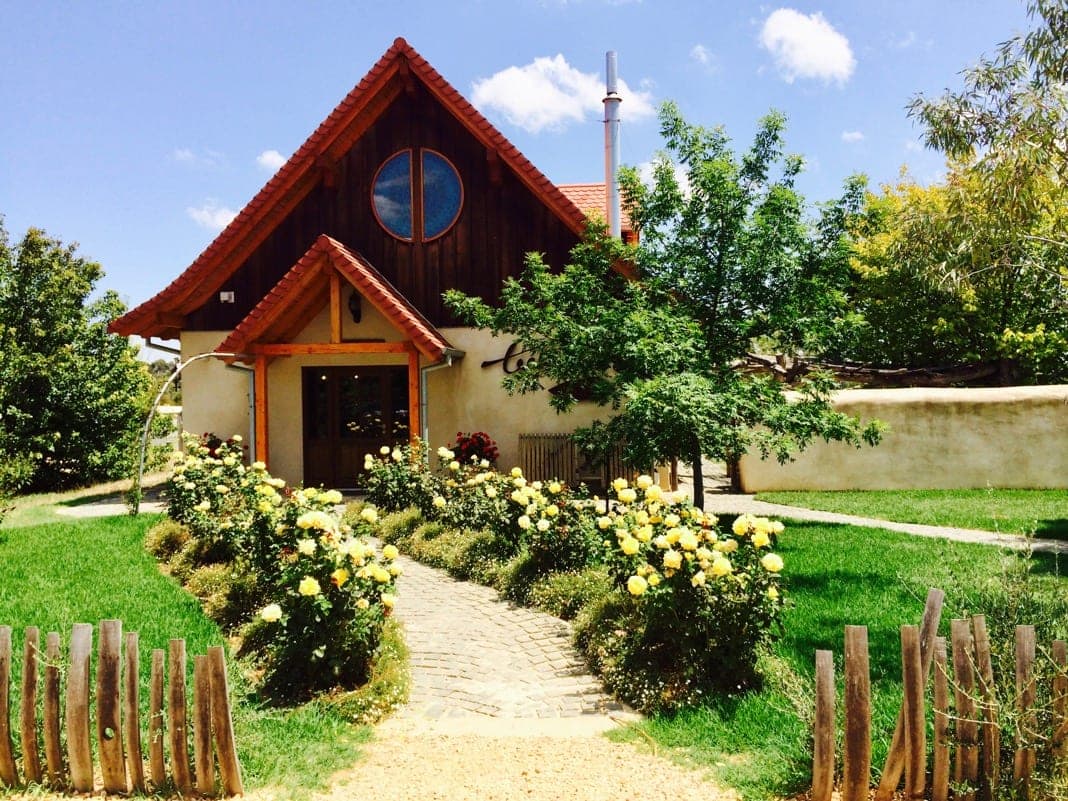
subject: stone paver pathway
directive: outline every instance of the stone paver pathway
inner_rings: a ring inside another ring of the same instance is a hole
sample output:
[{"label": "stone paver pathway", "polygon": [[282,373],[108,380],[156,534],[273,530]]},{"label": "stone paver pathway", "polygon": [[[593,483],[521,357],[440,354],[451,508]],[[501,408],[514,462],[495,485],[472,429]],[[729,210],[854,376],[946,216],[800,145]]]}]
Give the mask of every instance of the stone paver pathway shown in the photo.
[{"label": "stone paver pathway", "polygon": [[503,602],[494,589],[456,580],[442,572],[401,556],[402,575],[398,581],[398,597],[395,613],[406,630],[406,640],[411,656],[412,685],[410,703],[396,715],[399,719],[440,720],[466,719],[468,724],[486,723],[493,732],[505,731],[519,719],[529,733],[528,721],[574,719],[586,718],[586,724],[605,728],[613,724],[610,717],[630,717],[626,707],[604,694],[598,681],[589,672],[570,642],[570,626],[556,617]]}]

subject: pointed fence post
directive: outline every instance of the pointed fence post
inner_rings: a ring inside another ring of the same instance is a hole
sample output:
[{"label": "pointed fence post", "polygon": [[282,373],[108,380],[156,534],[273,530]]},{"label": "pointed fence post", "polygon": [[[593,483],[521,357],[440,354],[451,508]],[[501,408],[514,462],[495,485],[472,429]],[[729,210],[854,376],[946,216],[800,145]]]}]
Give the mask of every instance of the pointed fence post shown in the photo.
[{"label": "pointed fence post", "polygon": [[871,761],[871,710],[870,677],[867,630],[865,626],[846,626],[844,655],[845,661],[845,737],[844,741],[842,801],[867,801],[869,793]]},{"label": "pointed fence post", "polygon": [[20,737],[23,759],[23,772],[26,783],[40,784],[42,780],[42,769],[37,737],[37,709],[40,637],[39,628],[29,626],[25,631],[22,685],[20,705]]},{"label": "pointed fence post", "polygon": [[10,728],[10,683],[12,652],[12,631],[10,626],[0,626],[0,785],[14,787],[19,783]]},{"label": "pointed fence post", "polygon": [[140,722],[139,653],[139,637],[137,632],[127,632],[125,639],[124,694],[124,735],[126,746],[126,763],[131,785],[136,793],[144,793],[147,789],[145,781]]},{"label": "pointed fence post", "polygon": [[210,672],[210,683],[212,696],[211,711],[223,791],[228,795],[243,795],[244,791],[239,760],[236,749],[229,698],[229,693],[224,651],[223,646],[213,646],[208,649],[208,656]]},{"label": "pointed fence post", "polygon": [[833,789],[835,753],[835,695],[833,653],[827,650],[816,650],[816,705],[813,734],[813,760],[812,801],[831,801]]},{"label": "pointed fence post", "polygon": [[172,638],[169,643],[168,674],[168,727],[171,756],[171,767],[175,785],[181,794],[186,796],[191,794],[192,784],[188,748],[186,687],[186,659],[185,640]]},{"label": "pointed fence post", "polygon": [[[905,762],[904,723],[904,711],[903,706],[898,717],[880,782],[874,796],[874,801],[890,801],[894,794],[903,774]],[[930,672],[935,638],[938,630],[945,594],[937,588],[931,588],[928,593],[920,627],[921,667],[925,682]]]},{"label": "pointed fence post", "polygon": [[105,793],[124,794],[128,791],[121,724],[121,710],[120,701],[122,624],[120,620],[104,620],[99,623],[98,664],[96,674],[96,721],[99,758]]},{"label": "pointed fence post", "polygon": [[1057,672],[1053,680],[1051,696],[1053,715],[1052,723],[1054,732],[1052,740],[1052,749],[1055,760],[1062,761],[1068,759],[1068,649],[1064,640],[1053,641],[1052,650],[1052,657]]},{"label": "pointed fence post", "polygon": [[1014,763],[1014,780],[1019,798],[1024,801],[1030,798],[1031,782],[1031,775],[1035,765],[1036,755],[1033,743],[1035,738],[1037,721],[1033,707],[1035,699],[1035,688],[1034,666],[1036,646],[1034,626],[1017,626],[1015,631],[1016,661],[1016,687],[1018,702],[1019,723]]},{"label": "pointed fence post", "polygon": [[74,624],[70,644],[70,665],[68,673],[66,717],[68,751],[72,786],[75,791],[85,793],[92,792],[94,787],[93,767],[90,740],[89,712],[90,680],[90,657],[92,642],[92,626],[88,624]]},{"label": "pointed fence post", "polygon": [[165,722],[165,714],[163,710],[164,694],[165,653],[163,649],[153,649],[151,657],[150,694],[149,709],[149,741],[150,775],[154,790],[158,791],[167,783],[164,752]]},{"label": "pointed fence post", "polygon": [[968,790],[957,795],[961,801],[974,801],[978,774],[978,726],[975,693],[974,652],[969,620],[956,619],[951,622],[952,654],[954,669],[954,697],[956,713],[956,733],[957,747],[953,779],[959,784],[967,786]]},{"label": "pointed fence post", "polygon": [[62,788],[66,782],[66,772],[61,741],[60,706],[61,689],[60,684],[60,676],[61,646],[59,632],[49,632],[46,637],[46,662],[44,674],[43,731],[48,784],[53,788]]},{"label": "pointed fence post", "polygon": [[949,790],[949,778],[950,768],[949,757],[950,727],[948,711],[949,705],[948,672],[946,639],[938,636],[935,643],[933,676],[934,682],[933,707],[934,711],[934,731],[932,785],[932,801],[947,801]]},{"label": "pointed fence post", "polygon": [[905,801],[921,801],[924,795],[926,760],[926,743],[924,689],[925,679],[922,669],[920,649],[920,635],[918,626],[906,625],[900,628],[903,688],[904,692],[905,770]]},{"label": "pointed fence post", "polygon": [[980,786],[980,795],[983,801],[992,801],[996,796],[999,783],[1000,730],[997,718],[998,710],[989,637],[983,615],[974,615],[972,619],[972,623],[981,702],[981,719],[983,776]]},{"label": "pointed fence post", "polygon": [[196,790],[199,795],[205,796],[213,794],[215,781],[214,776],[214,764],[212,748],[211,713],[211,697],[210,676],[207,656],[197,654],[194,658],[193,691],[193,735]]}]

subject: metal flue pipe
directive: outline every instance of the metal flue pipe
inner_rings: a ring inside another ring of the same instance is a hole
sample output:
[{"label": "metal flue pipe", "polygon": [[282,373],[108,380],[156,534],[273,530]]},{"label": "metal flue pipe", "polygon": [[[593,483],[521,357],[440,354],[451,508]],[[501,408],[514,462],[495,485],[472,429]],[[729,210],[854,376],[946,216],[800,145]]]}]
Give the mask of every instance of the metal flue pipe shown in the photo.
[{"label": "metal flue pipe", "polygon": [[611,235],[617,238],[621,236],[621,221],[620,200],[618,184],[620,119],[619,114],[619,106],[622,100],[618,93],[617,61],[615,51],[608,51],[606,55],[606,95],[603,101],[605,110],[605,169],[606,203],[609,231]]}]

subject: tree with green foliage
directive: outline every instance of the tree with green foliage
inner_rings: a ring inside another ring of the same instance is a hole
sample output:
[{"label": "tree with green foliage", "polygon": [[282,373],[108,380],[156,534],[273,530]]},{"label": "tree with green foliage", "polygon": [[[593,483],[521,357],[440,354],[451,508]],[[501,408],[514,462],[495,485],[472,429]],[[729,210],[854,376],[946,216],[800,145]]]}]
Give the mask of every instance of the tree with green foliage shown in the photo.
[{"label": "tree with green foliage", "polygon": [[915,97],[909,113],[924,125],[926,143],[949,157],[946,181],[924,188],[907,179],[868,198],[864,214],[855,218],[856,252],[851,314],[845,316],[829,352],[835,356],[881,367],[949,366],[965,369],[959,376],[991,383],[1046,383],[1068,380],[1068,155],[1068,6],[1056,0],[1035,0],[1027,7],[1036,27],[1000,45],[996,54],[964,72],[964,89],[935,98]]},{"label": "tree with green foliage", "polygon": [[845,221],[844,203],[829,209],[813,231],[802,220],[804,203],[791,186],[801,162],[788,158],[781,179],[768,178],[781,156],[782,117],[774,115],[765,120],[753,149],[738,162],[722,132],[687,125],[670,103],[661,112],[662,130],[671,153],[686,172],[689,190],[682,190],[667,157],[657,165],[654,186],[647,190],[632,170],[622,180],[631,216],[643,239],[640,246],[627,248],[594,226],[563,269],[555,273],[538,254],[530,254],[522,277],[505,282],[498,307],[453,291],[446,294],[446,303],[461,319],[497,334],[506,333],[522,341],[532,357],[503,381],[508,392],[521,393],[549,389],[551,407],[564,413],[585,399],[605,407],[607,418],[575,431],[576,442],[593,453],[622,442],[625,462],[641,469],[676,457],[694,466],[694,504],[703,504],[702,456],[733,463],[750,449],[785,461],[816,438],[876,443],[880,429],[834,411],[829,399],[833,381],[816,371],[796,382],[790,395],[781,381],[740,371],[739,364],[757,337],[795,345],[818,341],[836,303],[827,275],[844,269],[840,225]]},{"label": "tree with green foliage", "polygon": [[129,475],[136,458],[136,444],[151,401],[152,376],[125,339],[107,333],[107,325],[125,310],[114,291],[90,297],[103,273],[101,265],[78,256],[75,245],[66,245],[31,227],[19,243],[12,245],[0,220],[0,485],[11,491],[56,489]]}]

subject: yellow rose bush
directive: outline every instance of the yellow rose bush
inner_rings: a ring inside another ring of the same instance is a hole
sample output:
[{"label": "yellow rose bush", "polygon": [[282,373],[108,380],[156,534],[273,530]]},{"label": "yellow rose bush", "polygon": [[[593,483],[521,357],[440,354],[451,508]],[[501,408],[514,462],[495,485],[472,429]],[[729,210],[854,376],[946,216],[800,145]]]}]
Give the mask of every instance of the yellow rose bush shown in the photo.
[{"label": "yellow rose bush", "polygon": [[167,484],[169,517],[189,530],[181,550],[171,557],[171,572],[201,598],[207,610],[221,625],[244,636],[241,653],[260,662],[263,672],[262,694],[274,701],[298,701],[334,687],[354,688],[366,680],[380,637],[382,625],[394,601],[397,551],[389,546],[380,553],[369,542],[378,520],[374,506],[365,506],[356,519],[343,524],[336,510],[343,497],[335,490],[286,487],[284,481],[271,476],[261,462],[246,465],[239,437],[224,441],[186,438],[185,453]]},{"label": "yellow rose bush", "polygon": [[727,532],[720,529],[716,518],[662,492],[648,477],[640,477],[633,487],[621,478],[614,483],[607,511],[598,517],[605,562],[616,585],[616,597],[602,603],[579,625],[579,640],[591,662],[600,670],[609,688],[629,702],[646,711],[670,709],[700,701],[708,693],[739,690],[756,682],[755,667],[760,648],[777,633],[783,604],[780,588],[783,559],[771,550],[782,524],[746,515]]},{"label": "yellow rose bush", "polygon": [[391,545],[377,551],[369,539],[377,522],[376,510],[368,505],[350,523],[343,523],[333,509],[336,492],[307,488],[292,491],[282,512],[274,540],[281,545],[275,555],[278,576],[258,617],[247,626],[243,652],[257,656],[264,668],[263,692],[272,699],[299,701],[335,687],[353,688],[367,681],[384,620],[394,603],[395,579],[401,571],[396,563],[397,551]]}]

